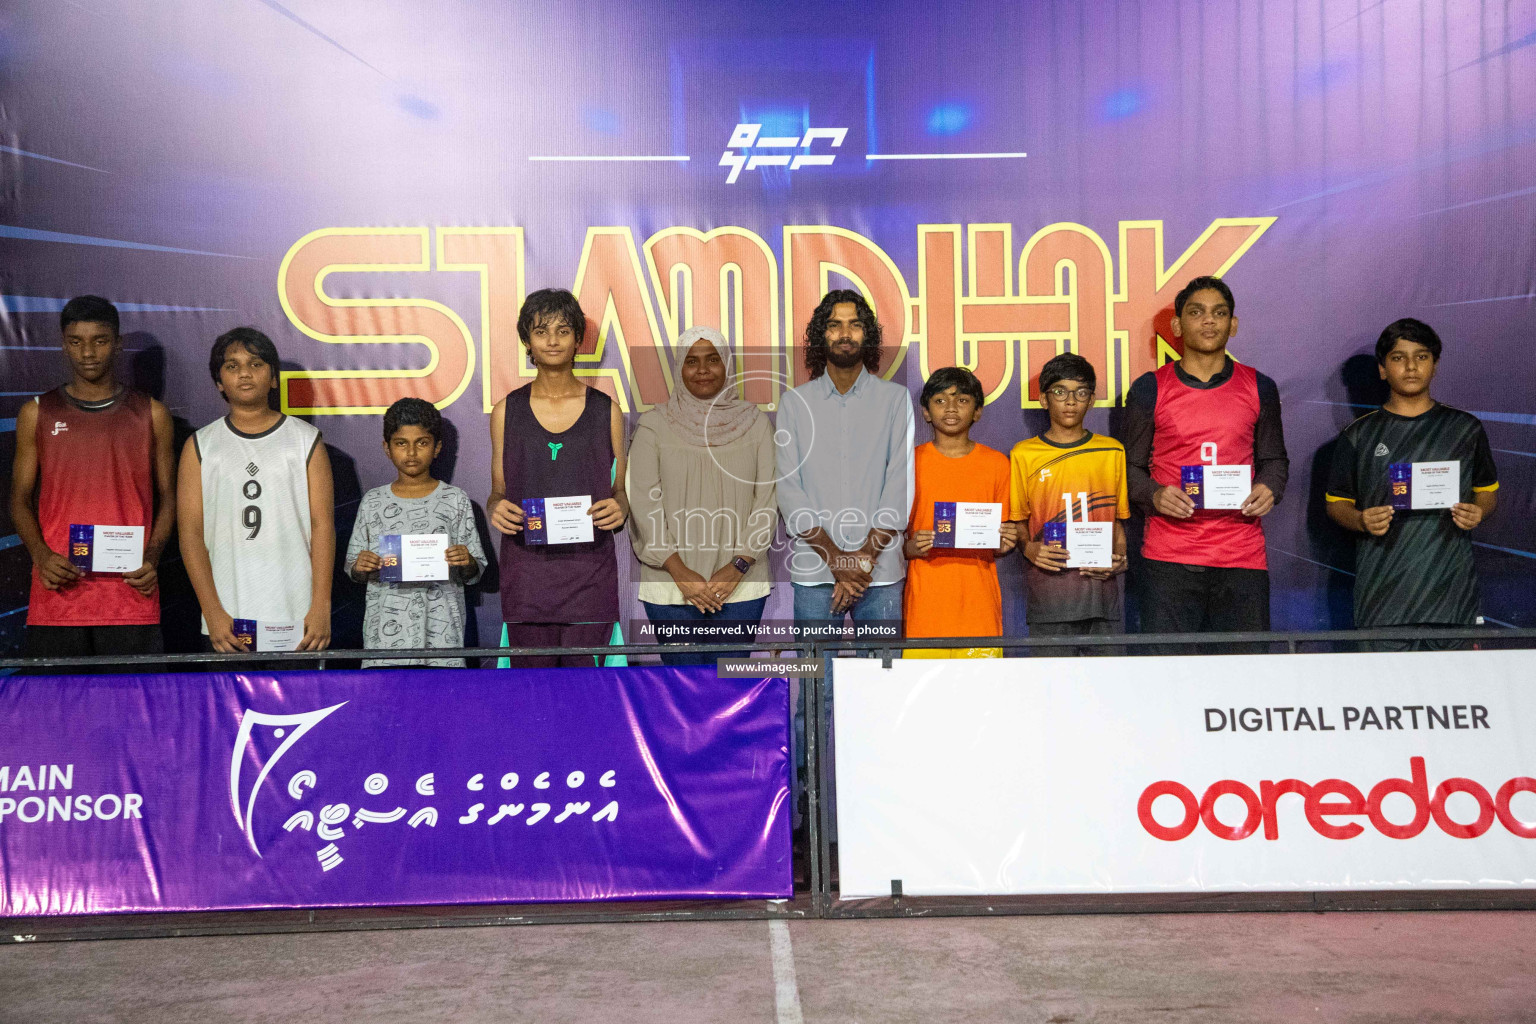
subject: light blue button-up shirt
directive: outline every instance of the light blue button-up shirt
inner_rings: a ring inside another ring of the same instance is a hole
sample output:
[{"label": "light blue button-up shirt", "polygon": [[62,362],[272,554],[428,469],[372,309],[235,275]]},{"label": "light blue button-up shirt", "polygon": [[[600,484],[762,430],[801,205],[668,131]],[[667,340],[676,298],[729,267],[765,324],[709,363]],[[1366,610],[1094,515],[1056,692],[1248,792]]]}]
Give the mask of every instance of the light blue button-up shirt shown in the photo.
[{"label": "light blue button-up shirt", "polygon": [[[914,491],[914,413],[907,389],[862,371],[846,395],[838,391],[827,374],[786,392],[778,405],[777,439],[778,500],[792,544],[790,568],[794,584],[829,584],[835,581],[826,563],[800,536],[819,525],[839,548],[850,550],[862,546],[872,528],[904,532],[908,523]],[[875,586],[904,580],[906,567],[900,538],[879,555],[872,573]]]}]

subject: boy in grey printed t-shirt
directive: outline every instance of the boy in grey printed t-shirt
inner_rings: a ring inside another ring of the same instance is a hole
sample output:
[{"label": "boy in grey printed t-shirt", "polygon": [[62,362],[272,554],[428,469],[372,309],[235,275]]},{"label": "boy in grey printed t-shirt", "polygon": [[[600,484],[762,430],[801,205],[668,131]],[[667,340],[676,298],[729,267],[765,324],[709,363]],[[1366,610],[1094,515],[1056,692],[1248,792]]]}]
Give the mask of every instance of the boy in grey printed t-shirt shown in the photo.
[{"label": "boy in grey printed t-shirt", "polygon": [[[365,649],[457,648],[463,646],[465,618],[464,586],[478,581],[486,564],[471,501],[463,490],[431,477],[432,460],[441,452],[441,414],[429,402],[408,397],[395,402],[384,415],[384,449],[397,471],[397,481],[369,490],[362,498],[346,555],[345,568],[351,579],[368,584],[363,632]],[[387,582],[380,579],[384,558],[379,554],[386,538],[436,534],[446,536],[447,580]],[[364,660],[363,667],[423,665],[435,667],[463,667],[463,659],[401,660]]]}]

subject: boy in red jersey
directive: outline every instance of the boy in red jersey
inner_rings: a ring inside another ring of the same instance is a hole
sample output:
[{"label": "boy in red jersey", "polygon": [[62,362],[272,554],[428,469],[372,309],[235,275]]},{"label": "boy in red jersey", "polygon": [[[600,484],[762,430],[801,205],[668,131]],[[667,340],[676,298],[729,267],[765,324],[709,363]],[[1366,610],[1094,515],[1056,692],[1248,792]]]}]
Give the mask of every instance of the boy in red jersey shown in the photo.
[{"label": "boy in red jersey", "polygon": [[[26,654],[39,658],[162,652],[157,564],[173,530],[175,513],[171,418],[162,403],[122,385],[115,379],[114,364],[121,347],[118,310],[110,302],[93,295],[68,301],[61,313],[62,347],[71,371],[71,381],[23,405],[16,417],[16,451],[12,474],[11,511],[17,534],[33,559],[34,568],[27,619]],[[71,559],[71,527],[136,527],[144,531],[141,563],[121,573],[84,572]]]},{"label": "boy in red jersey", "polygon": [[[1140,376],[1127,395],[1126,444],[1130,497],[1147,515],[1143,549],[1141,628],[1148,633],[1260,631],[1270,628],[1269,586],[1262,520],[1281,499],[1289,472],[1275,382],[1227,355],[1227,344],[1238,328],[1232,292],[1218,277],[1197,277],[1176,295],[1172,333],[1183,342],[1183,358]],[[1237,509],[1199,509],[1181,484],[1183,467],[1238,467],[1251,466],[1251,489]],[[1222,645],[1221,652],[1236,653],[1238,645]]]}]

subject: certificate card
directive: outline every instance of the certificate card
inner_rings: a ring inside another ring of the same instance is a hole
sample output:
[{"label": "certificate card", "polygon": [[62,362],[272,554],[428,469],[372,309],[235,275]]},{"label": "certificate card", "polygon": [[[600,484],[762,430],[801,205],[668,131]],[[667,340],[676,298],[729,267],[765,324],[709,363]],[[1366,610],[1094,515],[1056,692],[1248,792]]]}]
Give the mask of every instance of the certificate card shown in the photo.
[{"label": "certificate card", "polygon": [[1065,545],[1068,552],[1067,568],[1084,568],[1107,569],[1113,566],[1113,522],[1077,522],[1066,525]]},{"label": "certificate card", "polygon": [[122,574],[138,570],[143,564],[145,528],[141,526],[114,526],[83,524],[70,524],[70,558],[72,564],[83,571],[94,573]]},{"label": "certificate card", "polygon": [[1252,490],[1252,467],[1248,465],[1194,465],[1181,467],[1182,488],[1194,502],[1196,509],[1217,510],[1239,510]]},{"label": "certificate card", "polygon": [[303,636],[303,622],[263,621],[236,618],[233,622],[232,631],[237,641],[243,641],[247,649],[259,652],[279,652],[296,650]]},{"label": "certificate card", "polygon": [[588,512],[592,504],[590,495],[523,499],[521,503],[525,516],[524,531],[526,544],[531,545],[581,543],[594,541],[594,524]]},{"label": "certificate card", "polygon": [[1390,503],[1395,510],[1413,510],[1448,509],[1460,501],[1460,460],[1432,462],[1396,463],[1389,465],[1389,477],[1391,485]]},{"label": "certificate card", "polygon": [[440,534],[409,534],[405,535],[385,535],[380,542],[380,581],[389,583],[445,581],[451,577],[445,555],[448,538]]},{"label": "certificate card", "polygon": [[997,549],[1000,545],[1001,503],[973,502],[934,502],[934,547],[963,549]]}]

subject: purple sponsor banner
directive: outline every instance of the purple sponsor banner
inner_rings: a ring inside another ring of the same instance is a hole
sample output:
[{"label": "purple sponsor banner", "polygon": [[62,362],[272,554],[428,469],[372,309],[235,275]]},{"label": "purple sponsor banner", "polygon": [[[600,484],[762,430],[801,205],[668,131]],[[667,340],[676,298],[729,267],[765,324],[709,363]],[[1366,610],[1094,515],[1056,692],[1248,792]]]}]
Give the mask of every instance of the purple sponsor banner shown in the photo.
[{"label": "purple sponsor banner", "polygon": [[0,916],[355,905],[792,896],[788,792],[788,685],[785,679],[720,680],[712,669],[608,669],[320,672],[11,678],[0,687]]}]

